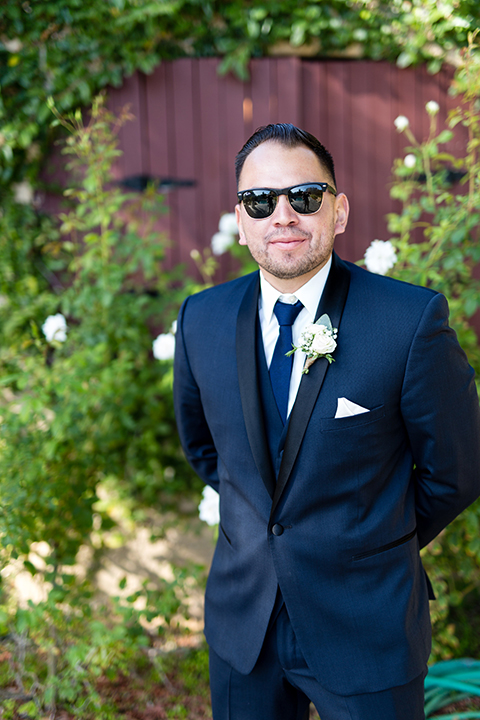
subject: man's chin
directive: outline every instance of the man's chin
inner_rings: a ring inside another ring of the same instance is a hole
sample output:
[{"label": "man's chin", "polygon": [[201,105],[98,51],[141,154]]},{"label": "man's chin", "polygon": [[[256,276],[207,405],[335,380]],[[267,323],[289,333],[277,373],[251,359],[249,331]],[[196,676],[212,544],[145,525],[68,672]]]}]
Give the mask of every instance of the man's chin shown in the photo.
[{"label": "man's chin", "polygon": [[276,278],[282,280],[290,280],[302,277],[313,273],[314,274],[324,266],[328,259],[319,261],[315,263],[297,264],[286,267],[268,263],[258,263],[263,270]]}]

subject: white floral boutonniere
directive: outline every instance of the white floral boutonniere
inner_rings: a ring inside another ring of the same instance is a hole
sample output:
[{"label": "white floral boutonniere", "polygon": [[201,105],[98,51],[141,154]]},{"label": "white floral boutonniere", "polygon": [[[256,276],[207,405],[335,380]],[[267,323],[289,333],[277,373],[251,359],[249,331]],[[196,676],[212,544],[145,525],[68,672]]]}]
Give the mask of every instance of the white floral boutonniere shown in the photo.
[{"label": "white floral boutonniere", "polygon": [[330,355],[335,349],[337,345],[336,341],[338,329],[333,327],[330,319],[328,315],[324,314],[313,324],[308,325],[301,335],[301,344],[297,347],[293,345],[293,349],[285,354],[288,356],[292,355],[295,351],[300,350],[305,353],[307,357],[302,374],[307,374],[311,366],[318,358],[325,357],[330,364],[335,359]]}]

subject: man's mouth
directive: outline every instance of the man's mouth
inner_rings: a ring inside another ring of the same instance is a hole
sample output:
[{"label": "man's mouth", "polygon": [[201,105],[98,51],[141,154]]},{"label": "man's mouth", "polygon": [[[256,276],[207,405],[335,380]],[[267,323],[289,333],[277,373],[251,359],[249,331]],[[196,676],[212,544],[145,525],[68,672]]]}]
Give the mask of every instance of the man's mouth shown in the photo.
[{"label": "man's mouth", "polygon": [[307,239],[306,237],[292,236],[286,237],[280,237],[269,240],[269,244],[281,249],[293,250],[297,247],[301,246]]}]

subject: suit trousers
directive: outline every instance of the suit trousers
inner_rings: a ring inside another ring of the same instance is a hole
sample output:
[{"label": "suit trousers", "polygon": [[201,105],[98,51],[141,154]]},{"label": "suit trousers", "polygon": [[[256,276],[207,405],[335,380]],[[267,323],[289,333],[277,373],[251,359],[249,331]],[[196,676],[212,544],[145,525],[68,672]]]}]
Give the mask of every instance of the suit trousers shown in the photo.
[{"label": "suit trousers", "polygon": [[385,720],[425,720],[424,707],[424,680],[427,670],[408,684],[378,692],[347,696],[336,695],[324,689],[313,676],[304,659],[295,637],[285,605],[283,605],[274,623],[268,631],[258,660],[252,672],[247,675],[240,674],[224,661],[210,648],[210,683],[212,702],[213,720],[304,720],[308,718],[310,701],[314,704],[322,720],[371,720],[376,717]]}]

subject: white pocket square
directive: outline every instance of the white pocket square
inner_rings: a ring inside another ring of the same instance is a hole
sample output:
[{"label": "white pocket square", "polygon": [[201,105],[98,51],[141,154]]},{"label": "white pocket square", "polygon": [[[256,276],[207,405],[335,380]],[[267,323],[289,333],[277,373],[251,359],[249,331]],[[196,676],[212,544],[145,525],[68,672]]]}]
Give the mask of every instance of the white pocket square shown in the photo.
[{"label": "white pocket square", "polygon": [[356,415],[369,412],[369,410],[351,401],[344,397],[338,399],[337,404],[337,408],[335,418],[342,418]]}]

